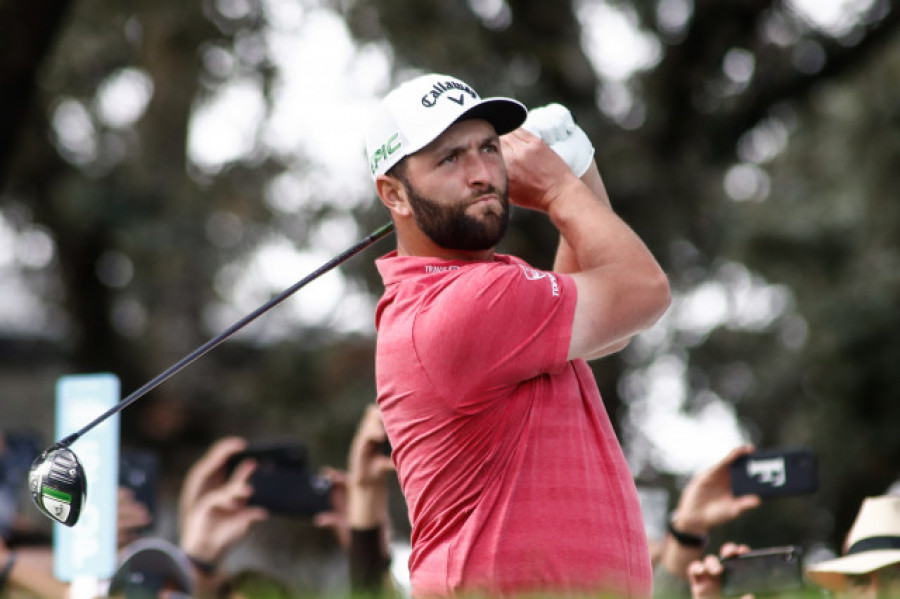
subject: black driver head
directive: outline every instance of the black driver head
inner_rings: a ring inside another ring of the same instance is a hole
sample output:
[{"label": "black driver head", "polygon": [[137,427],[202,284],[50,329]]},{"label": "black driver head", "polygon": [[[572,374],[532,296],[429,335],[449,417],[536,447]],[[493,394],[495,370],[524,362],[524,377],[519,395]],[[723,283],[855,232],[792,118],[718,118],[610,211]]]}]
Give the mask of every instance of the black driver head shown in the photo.
[{"label": "black driver head", "polygon": [[77,523],[86,498],[87,488],[85,472],[75,453],[66,447],[55,445],[47,449],[33,462],[29,474],[29,487],[32,498],[38,509],[55,521],[71,527]]}]

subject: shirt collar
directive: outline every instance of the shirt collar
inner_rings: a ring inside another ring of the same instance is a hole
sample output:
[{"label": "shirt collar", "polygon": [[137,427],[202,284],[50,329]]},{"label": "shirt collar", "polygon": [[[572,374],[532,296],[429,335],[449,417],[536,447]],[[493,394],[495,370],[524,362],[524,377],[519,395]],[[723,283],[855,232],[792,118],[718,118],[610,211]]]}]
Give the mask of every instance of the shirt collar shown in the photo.
[{"label": "shirt collar", "polygon": [[491,261],[450,260],[426,256],[398,256],[396,249],[377,259],[375,263],[385,285],[389,285],[412,277],[425,276],[441,276],[473,265],[498,262],[509,264],[511,261],[509,256],[495,253]]}]

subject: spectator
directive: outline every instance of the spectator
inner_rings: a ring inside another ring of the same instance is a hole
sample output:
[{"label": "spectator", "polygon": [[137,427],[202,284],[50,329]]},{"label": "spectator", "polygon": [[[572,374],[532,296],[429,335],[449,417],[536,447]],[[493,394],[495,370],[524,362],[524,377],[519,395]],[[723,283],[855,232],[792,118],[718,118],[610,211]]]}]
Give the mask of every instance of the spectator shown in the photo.
[{"label": "spectator", "polygon": [[119,486],[117,493],[117,545],[120,550],[139,539],[144,529],[152,523],[152,517],[147,507],[135,498],[133,491],[127,487]]},{"label": "spectator", "polygon": [[383,452],[387,439],[379,408],[374,403],[366,407],[350,446],[347,473],[331,469],[329,476],[334,484],[334,511],[318,515],[316,521],[318,525],[332,527],[348,554],[351,592],[358,595],[376,595],[398,591],[398,583],[390,579],[391,552],[390,548],[391,528],[388,506],[387,476],[396,470],[391,458]]},{"label": "spectator", "polygon": [[721,460],[709,468],[693,476],[684,487],[676,508],[670,516],[659,562],[655,570],[655,594],[661,597],[670,597],[676,594],[685,595],[689,593],[687,568],[693,562],[701,559],[706,548],[710,533],[717,527],[758,506],[761,500],[756,495],[736,496],[731,492],[730,465],[739,457],[754,452],[754,446],[747,444],[733,449]]},{"label": "spectator", "polygon": [[[126,594],[129,587],[147,596],[176,596],[180,593],[189,596],[239,598],[263,595],[274,598],[291,596],[288,585],[269,573],[255,570],[244,570],[233,573],[223,571],[220,566],[225,555],[247,536],[253,525],[268,519],[269,513],[263,508],[247,504],[253,492],[250,479],[257,466],[252,459],[240,460],[229,475],[227,464],[230,458],[248,447],[244,439],[232,436],[219,439],[191,466],[184,479],[178,502],[178,546],[157,538],[142,538],[128,546],[122,552],[120,565],[110,584],[110,593]],[[144,521],[141,510],[130,503],[126,494],[122,521],[137,525]]]},{"label": "spectator", "polygon": [[[725,543],[720,549],[719,557],[710,554],[704,558],[694,560],[686,567],[686,574],[689,584],[692,599],[718,599],[722,598],[721,582],[722,574],[724,570],[720,558],[726,558],[744,554],[750,550],[749,546],[730,543]],[[741,599],[752,599],[752,595],[745,595]]]},{"label": "spectator", "polygon": [[[895,599],[900,596],[900,496],[885,495],[865,499],[845,541],[844,556],[806,567],[806,576],[812,582],[847,599]],[[693,599],[717,599],[721,597],[721,577],[723,570],[720,559],[712,555],[692,561],[687,570]],[[723,545],[721,557],[748,552],[748,547],[730,544]]]},{"label": "spectator", "polygon": [[7,546],[4,540],[0,537],[0,596],[4,596],[11,591],[19,591],[28,595],[48,599],[66,599],[68,592],[68,585],[56,580],[52,574],[52,554],[49,547],[32,547],[17,549],[12,549]]},{"label": "spectator", "polygon": [[[229,459],[248,447],[246,441],[237,437],[226,437],[213,444],[192,466],[185,477],[178,502],[179,547],[159,539],[143,538],[126,547],[122,553],[120,566],[111,583],[110,591],[121,594],[130,584],[154,596],[162,589],[169,593],[186,593],[192,596],[245,597],[253,596],[288,597],[291,591],[286,584],[267,572],[246,570],[234,573],[223,572],[220,565],[225,554],[247,536],[253,525],[270,517],[265,509],[247,504],[253,491],[249,481],[257,465],[250,459],[240,460],[230,475],[226,472]],[[381,594],[393,588],[388,580],[390,527],[387,509],[387,475],[394,470],[391,458],[379,452],[386,439],[379,411],[373,403],[365,412],[350,448],[347,473],[332,469],[327,472],[333,484],[332,511],[316,515],[315,525],[332,527],[349,556],[352,592],[359,594]],[[122,493],[124,501],[120,505],[120,537],[146,522],[146,515],[127,493]]]},{"label": "spectator", "polygon": [[818,563],[806,569],[806,574],[810,580],[823,588],[844,593],[846,597],[854,598],[881,599],[900,597],[900,496],[884,495],[865,499],[855,520],[847,535],[842,557]]},{"label": "spectator", "polygon": [[22,433],[5,433],[0,430],[0,596],[22,595],[52,599],[65,597],[68,591],[68,585],[53,578],[52,548],[49,544],[49,537],[32,528],[22,516],[19,505],[29,466],[40,451],[38,438],[32,434]]},{"label": "spectator", "polygon": [[394,465],[390,457],[380,451],[387,439],[379,408],[373,404],[367,407],[351,444],[348,461],[347,518],[351,533],[350,558],[350,571],[351,587],[354,592],[377,593],[391,583],[385,579],[390,565],[390,548],[391,528],[388,507],[387,476],[394,471]]},{"label": "spectator", "polygon": [[266,519],[269,515],[265,509],[247,504],[253,490],[249,482],[256,465],[252,460],[242,460],[229,477],[226,471],[226,464],[229,458],[246,448],[246,441],[236,437],[226,437],[214,443],[209,449],[188,471],[179,498],[179,545],[193,565],[197,578],[197,593],[213,593],[228,578],[220,571],[218,566],[225,553],[245,537],[253,525]]}]

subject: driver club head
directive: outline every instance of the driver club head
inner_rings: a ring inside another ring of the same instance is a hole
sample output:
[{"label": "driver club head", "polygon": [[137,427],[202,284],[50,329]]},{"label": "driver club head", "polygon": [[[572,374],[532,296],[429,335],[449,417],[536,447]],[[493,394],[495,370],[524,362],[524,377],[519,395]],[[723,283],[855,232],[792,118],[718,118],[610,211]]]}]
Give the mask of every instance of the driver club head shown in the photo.
[{"label": "driver club head", "polygon": [[33,462],[29,474],[29,487],[32,499],[38,509],[53,520],[70,527],[76,525],[85,501],[87,492],[86,476],[82,465],[73,451],[57,444],[47,449]]}]

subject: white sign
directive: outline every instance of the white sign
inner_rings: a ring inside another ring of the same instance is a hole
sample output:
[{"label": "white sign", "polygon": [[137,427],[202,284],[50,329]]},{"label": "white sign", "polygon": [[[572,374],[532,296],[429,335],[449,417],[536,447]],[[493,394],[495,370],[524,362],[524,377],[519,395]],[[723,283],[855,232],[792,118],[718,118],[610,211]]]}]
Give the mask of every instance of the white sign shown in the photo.
[{"label": "white sign", "polygon": [[[117,495],[119,464],[119,418],[117,414],[112,416],[72,444],[70,448],[79,459],[85,471],[87,492],[78,522],[72,527],[54,523],[54,576],[61,581],[110,578],[116,569]],[[111,374],[68,375],[58,380],[56,391],[56,441],[77,431],[117,403],[120,398],[119,378]]]}]

